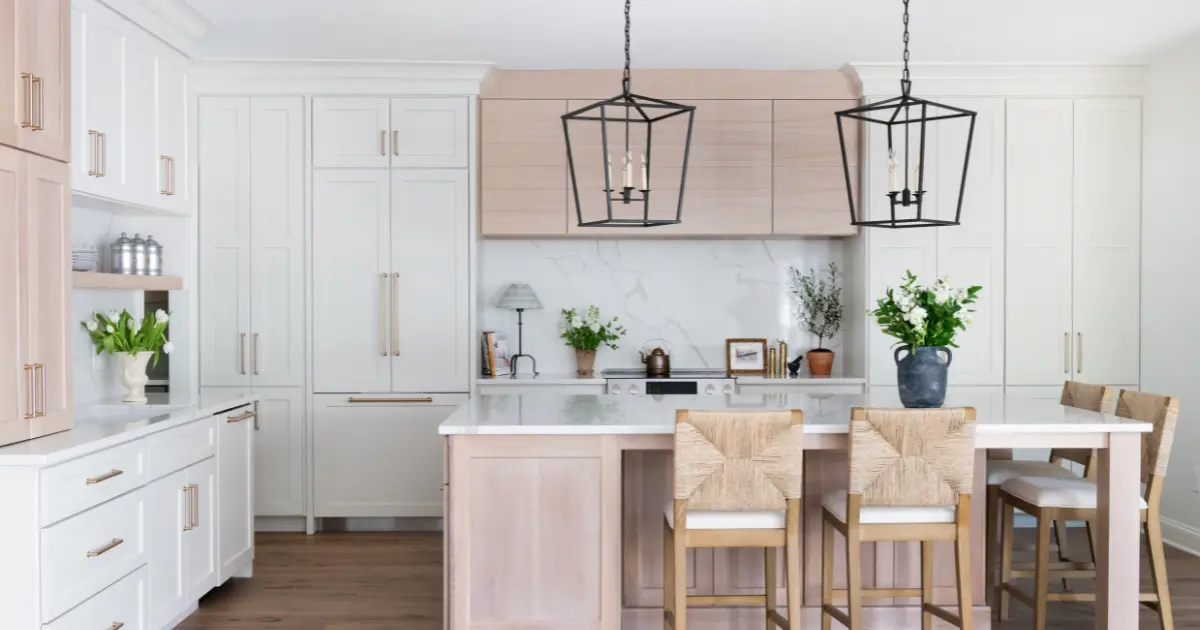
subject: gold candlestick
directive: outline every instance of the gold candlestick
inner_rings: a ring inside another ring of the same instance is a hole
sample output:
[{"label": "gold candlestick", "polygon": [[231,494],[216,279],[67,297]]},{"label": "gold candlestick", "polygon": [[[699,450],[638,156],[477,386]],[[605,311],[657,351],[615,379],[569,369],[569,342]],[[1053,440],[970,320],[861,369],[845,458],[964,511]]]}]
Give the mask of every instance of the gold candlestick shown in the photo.
[{"label": "gold candlestick", "polygon": [[768,357],[768,365],[767,374],[768,378],[776,378],[778,366],[777,357],[777,350],[774,348],[769,348]]}]

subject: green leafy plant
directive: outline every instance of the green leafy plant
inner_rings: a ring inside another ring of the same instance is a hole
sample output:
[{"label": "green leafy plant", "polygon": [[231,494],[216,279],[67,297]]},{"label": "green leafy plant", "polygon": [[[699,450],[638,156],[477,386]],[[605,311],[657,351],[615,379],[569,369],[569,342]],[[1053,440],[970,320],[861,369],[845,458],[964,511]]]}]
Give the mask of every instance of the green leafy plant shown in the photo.
[{"label": "green leafy plant", "polygon": [[888,289],[886,297],[879,299],[875,310],[869,310],[868,314],[876,318],[884,333],[898,339],[898,345],[941,347],[946,346],[957,348],[954,340],[958,331],[966,329],[966,325],[971,323],[970,314],[976,311],[965,307],[977,302],[977,296],[983,287],[973,286],[965,289],[948,287],[948,278],[941,278],[929,287],[918,286],[916,275],[907,270],[905,280],[897,290]]},{"label": "green leafy plant", "polygon": [[833,338],[840,329],[843,312],[842,290],[837,281],[838,270],[835,262],[828,265],[828,273],[818,276],[814,270],[810,269],[807,275],[794,268],[789,267],[791,278],[791,292],[798,298],[800,305],[797,314],[798,321],[807,331],[818,338],[817,350],[826,350],[823,346],[824,340]]},{"label": "green leafy plant", "polygon": [[618,323],[618,318],[614,317],[606,323],[601,323],[599,308],[592,304],[583,315],[575,309],[562,309],[563,319],[560,336],[564,339],[567,345],[577,350],[596,350],[603,344],[614,350],[618,348],[615,342],[625,335],[626,331],[624,327]]},{"label": "green leafy plant", "polygon": [[152,316],[137,321],[126,309],[119,314],[114,310],[104,314],[96,311],[91,318],[80,323],[86,329],[96,349],[96,354],[122,352],[134,354],[142,352],[154,352],[153,362],[155,366],[161,353],[170,354],[174,348],[173,344],[165,338],[165,333],[170,317],[169,313],[160,309]]}]

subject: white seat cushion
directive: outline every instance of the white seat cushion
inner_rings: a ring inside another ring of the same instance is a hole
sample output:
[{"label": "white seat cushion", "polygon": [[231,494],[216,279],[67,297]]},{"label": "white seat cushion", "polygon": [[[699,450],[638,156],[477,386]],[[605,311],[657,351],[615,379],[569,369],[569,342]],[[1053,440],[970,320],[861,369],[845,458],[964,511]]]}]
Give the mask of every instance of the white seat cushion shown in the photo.
[{"label": "white seat cushion", "polygon": [[[738,530],[761,529],[784,529],[786,525],[786,514],[784,510],[772,511],[728,511],[686,510],[686,528],[690,530]],[[664,513],[669,527],[674,528],[673,502],[668,502],[664,508]]]},{"label": "white seat cushion", "polygon": [[[955,506],[923,506],[919,507],[901,506],[889,507],[871,506],[860,508],[860,523],[865,524],[947,523],[953,523],[955,519]],[[846,522],[847,491],[841,490],[824,495],[823,506],[842,522]]]},{"label": "white seat cushion", "polygon": [[[1019,477],[1006,482],[1000,487],[1003,491],[1039,507],[1048,507],[1090,509],[1096,509],[1098,492],[1096,483],[1092,480],[1077,478],[1045,477]],[[1140,507],[1145,510],[1148,506],[1144,499],[1139,497]]]},{"label": "white seat cushion", "polygon": [[987,465],[987,485],[1000,485],[1011,479],[1028,476],[1035,477],[1079,478],[1079,476],[1063,466],[1045,461],[1013,460],[988,460]]}]

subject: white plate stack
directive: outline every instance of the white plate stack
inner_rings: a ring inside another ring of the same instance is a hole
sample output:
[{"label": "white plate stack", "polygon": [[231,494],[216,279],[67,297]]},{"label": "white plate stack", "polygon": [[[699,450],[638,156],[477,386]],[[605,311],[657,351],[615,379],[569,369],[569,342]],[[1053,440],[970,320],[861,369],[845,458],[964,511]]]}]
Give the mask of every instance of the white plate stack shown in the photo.
[{"label": "white plate stack", "polygon": [[75,271],[93,271],[97,270],[99,257],[98,250],[93,247],[78,247],[72,249],[72,269]]}]

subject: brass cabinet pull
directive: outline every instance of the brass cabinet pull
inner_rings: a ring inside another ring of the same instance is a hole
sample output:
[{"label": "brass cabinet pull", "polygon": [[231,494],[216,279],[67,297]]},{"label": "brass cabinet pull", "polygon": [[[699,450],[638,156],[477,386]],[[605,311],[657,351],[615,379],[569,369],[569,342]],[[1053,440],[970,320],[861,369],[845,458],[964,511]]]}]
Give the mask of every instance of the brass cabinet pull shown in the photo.
[{"label": "brass cabinet pull", "polygon": [[111,542],[97,549],[93,550],[87,552],[87,557],[96,557],[102,555],[123,543],[124,539],[114,538]]},{"label": "brass cabinet pull", "polygon": [[258,364],[259,349],[260,345],[259,341],[260,333],[254,333],[251,348],[251,362],[253,375],[260,375]]},{"label": "brass cabinet pull", "polygon": [[21,128],[30,128],[34,127],[33,114],[33,82],[34,76],[30,73],[21,73],[21,77],[26,96],[23,100],[24,107],[21,124]]},{"label": "brass cabinet pull", "polygon": [[387,286],[386,286],[388,275],[387,273],[380,273],[380,317],[379,324],[381,344],[381,355],[385,357],[388,356],[387,321],[387,309],[386,298]]},{"label": "brass cabinet pull", "polygon": [[393,153],[394,156],[399,156],[399,152],[398,148],[399,142],[399,134],[398,130],[394,130],[393,133],[392,143]]},{"label": "brass cabinet pull", "polygon": [[189,531],[195,528],[192,522],[192,502],[190,497],[191,495],[192,485],[184,485],[182,489],[185,500],[184,511],[185,521],[183,527],[183,531]]},{"label": "brass cabinet pull", "polygon": [[90,148],[89,163],[89,170],[87,171],[87,175],[92,176],[98,175],[95,169],[96,159],[96,131],[90,129],[88,132]]},{"label": "brass cabinet pull", "polygon": [[1064,374],[1069,374],[1070,368],[1070,343],[1069,332],[1064,332],[1064,348],[1063,352],[1064,368]]},{"label": "brass cabinet pull", "polygon": [[199,490],[200,486],[197,484],[190,484],[193,492],[191,493],[193,506],[192,515],[192,529],[198,528],[200,519],[200,507]]},{"label": "brass cabinet pull", "polygon": [[1077,333],[1078,338],[1077,357],[1077,367],[1076,371],[1079,375],[1083,373],[1083,358],[1084,354],[1083,349],[1083,341],[1082,332]]},{"label": "brass cabinet pull", "polygon": [[34,363],[34,380],[38,382],[40,393],[40,402],[37,403],[37,409],[35,416],[46,417],[46,387],[45,364]]},{"label": "brass cabinet pull", "polygon": [[387,155],[386,148],[386,130],[380,130],[380,153],[383,157]]},{"label": "brass cabinet pull", "polygon": [[118,469],[114,469],[109,472],[96,477],[91,477],[86,479],[86,485],[94,485],[124,474],[123,470]]},{"label": "brass cabinet pull", "polygon": [[22,367],[26,374],[26,410],[24,414],[24,419],[31,419],[35,417],[34,389],[34,384],[33,365],[26,364]]},{"label": "brass cabinet pull", "polygon": [[103,132],[97,132],[98,137],[99,155],[100,155],[99,162],[98,177],[107,177],[107,145],[106,134]]},{"label": "brass cabinet pull", "polygon": [[245,357],[246,349],[246,333],[241,333],[240,336],[239,350],[240,368],[240,373],[243,375],[247,374]]},{"label": "brass cabinet pull", "polygon": [[176,159],[170,155],[168,158],[170,169],[170,195],[174,197],[177,193],[177,178]]},{"label": "brass cabinet pull", "polygon": [[256,412],[252,411],[248,411],[236,416],[230,416],[226,418],[227,423],[235,423],[243,421],[247,419],[253,418],[256,416]]},{"label": "brass cabinet pull", "polygon": [[42,77],[32,76],[32,83],[33,91],[36,99],[36,104],[33,110],[33,117],[31,129],[35,131],[40,131],[44,129],[43,125],[44,121],[44,82]]},{"label": "brass cabinet pull", "polygon": [[392,340],[393,356],[400,356],[398,336],[399,338],[398,305],[398,293],[399,287],[398,285],[400,274],[397,272],[393,274],[392,299],[392,330],[393,336]]},{"label": "brass cabinet pull", "polygon": [[169,191],[168,158],[164,155],[160,155],[160,173],[161,177],[160,194],[165,196],[170,194]]},{"label": "brass cabinet pull", "polygon": [[408,398],[393,398],[371,397],[348,397],[348,403],[432,403],[433,399],[430,397]]}]

